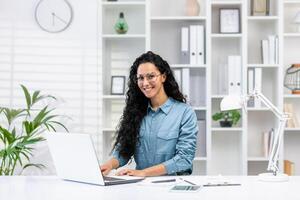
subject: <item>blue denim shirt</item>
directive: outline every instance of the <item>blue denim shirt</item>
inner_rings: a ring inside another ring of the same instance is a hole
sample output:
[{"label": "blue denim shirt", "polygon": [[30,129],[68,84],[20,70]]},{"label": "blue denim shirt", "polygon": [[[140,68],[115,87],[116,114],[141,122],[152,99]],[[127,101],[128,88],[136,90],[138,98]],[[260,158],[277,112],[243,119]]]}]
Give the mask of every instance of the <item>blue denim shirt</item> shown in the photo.
[{"label": "blue denim shirt", "polygon": [[[134,157],[136,164],[136,169],[144,169],[158,164],[162,164],[166,167],[167,174],[174,174],[178,172],[188,171],[192,172],[192,163],[195,155],[196,145],[196,139],[198,131],[196,114],[191,107],[184,103],[177,101],[170,97],[166,102],[155,111],[151,108],[150,103],[147,110],[147,114],[142,121],[139,134],[140,134]],[[125,165],[129,160],[120,156],[117,150],[113,150],[113,155],[119,162],[120,167]]]}]

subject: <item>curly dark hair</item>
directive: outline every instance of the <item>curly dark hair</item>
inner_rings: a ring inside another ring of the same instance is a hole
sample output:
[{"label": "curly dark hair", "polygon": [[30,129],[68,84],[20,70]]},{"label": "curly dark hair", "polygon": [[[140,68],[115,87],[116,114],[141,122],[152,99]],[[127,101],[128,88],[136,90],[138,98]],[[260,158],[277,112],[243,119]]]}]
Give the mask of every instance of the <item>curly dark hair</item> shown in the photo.
[{"label": "curly dark hair", "polygon": [[166,75],[166,79],[163,85],[165,91],[168,97],[172,97],[174,99],[185,103],[186,99],[180,91],[169,64],[158,55],[150,51],[148,51],[137,58],[131,67],[130,72],[128,83],[128,90],[126,94],[126,105],[123,111],[123,114],[118,125],[116,135],[116,140],[114,146],[119,152],[122,157],[129,159],[133,156],[135,152],[135,148],[139,138],[139,133],[140,127],[142,120],[146,114],[149,100],[142,92],[138,86],[136,79],[137,77],[137,70],[140,64],[146,63],[150,63],[154,64],[161,73]]}]

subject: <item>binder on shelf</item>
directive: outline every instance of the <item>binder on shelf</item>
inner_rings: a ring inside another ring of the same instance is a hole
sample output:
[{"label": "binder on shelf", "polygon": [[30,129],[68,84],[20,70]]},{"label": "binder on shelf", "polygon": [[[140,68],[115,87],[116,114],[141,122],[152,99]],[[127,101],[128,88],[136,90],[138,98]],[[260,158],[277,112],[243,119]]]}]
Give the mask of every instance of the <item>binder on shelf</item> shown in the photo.
[{"label": "binder on shelf", "polygon": [[268,37],[269,45],[269,64],[275,64],[275,37],[277,36],[273,35],[269,35]]},{"label": "binder on shelf", "polygon": [[197,26],[195,25],[191,25],[190,28],[190,64],[192,65],[196,65],[197,63],[197,55],[196,57],[197,49]]},{"label": "binder on shelf", "polygon": [[193,92],[190,92],[190,105],[195,107],[204,106],[206,105],[206,80],[205,73],[204,73],[200,70],[198,70],[190,69],[190,83],[193,83]]},{"label": "binder on shelf", "polygon": [[275,63],[278,64],[279,64],[279,39],[277,35],[275,38]]},{"label": "binder on shelf", "polygon": [[190,69],[188,68],[183,68],[182,71],[182,84],[181,82],[182,88],[182,92],[185,97],[187,100],[187,102],[190,102]]},{"label": "binder on shelf", "polygon": [[269,44],[268,40],[263,40],[261,41],[262,45],[262,63],[265,64],[269,64]]},{"label": "binder on shelf", "polygon": [[181,92],[182,90],[182,73],[181,69],[173,69],[174,76],[177,83],[178,83],[179,89]]},{"label": "binder on shelf", "polygon": [[[248,91],[247,90],[248,94],[252,93],[254,89],[254,69],[252,68],[250,69],[248,69],[248,89],[247,87]],[[248,101],[248,107],[252,107],[256,106],[254,104],[254,99],[252,99]]]},{"label": "binder on shelf", "polygon": [[204,26],[202,25],[197,25],[197,42],[196,53],[197,57],[196,60],[197,64],[201,64],[200,65],[204,64]]},{"label": "binder on shelf", "polygon": [[241,95],[241,56],[228,56],[228,93],[231,95]]},{"label": "binder on shelf", "polygon": [[217,78],[218,83],[217,94],[224,95],[228,94],[228,65],[226,64],[218,64],[218,80]]},{"label": "binder on shelf", "polygon": [[206,121],[202,119],[200,120],[198,120],[198,130],[199,128],[198,133],[197,140],[196,153],[196,157],[206,157]]},{"label": "binder on shelf", "polygon": [[[262,92],[262,68],[255,68],[254,71],[254,89],[258,91]],[[261,102],[257,97],[256,99],[255,97],[254,102],[255,107],[257,107],[257,108],[261,107]]]},{"label": "binder on shelf", "polygon": [[189,64],[190,57],[189,52],[189,28],[187,27],[182,27],[181,30],[181,64]]}]

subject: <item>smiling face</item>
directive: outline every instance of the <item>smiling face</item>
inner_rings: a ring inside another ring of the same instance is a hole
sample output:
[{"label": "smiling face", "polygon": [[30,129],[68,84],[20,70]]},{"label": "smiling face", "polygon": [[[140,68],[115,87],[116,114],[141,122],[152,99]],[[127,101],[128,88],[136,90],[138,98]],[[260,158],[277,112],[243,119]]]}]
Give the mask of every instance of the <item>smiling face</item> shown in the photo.
[{"label": "smiling face", "polygon": [[166,95],[164,90],[163,83],[164,83],[166,79],[166,75],[161,73],[155,65],[151,63],[142,63],[144,64],[140,64],[137,70],[137,82],[138,86],[145,96],[151,100],[151,101],[159,98]]}]

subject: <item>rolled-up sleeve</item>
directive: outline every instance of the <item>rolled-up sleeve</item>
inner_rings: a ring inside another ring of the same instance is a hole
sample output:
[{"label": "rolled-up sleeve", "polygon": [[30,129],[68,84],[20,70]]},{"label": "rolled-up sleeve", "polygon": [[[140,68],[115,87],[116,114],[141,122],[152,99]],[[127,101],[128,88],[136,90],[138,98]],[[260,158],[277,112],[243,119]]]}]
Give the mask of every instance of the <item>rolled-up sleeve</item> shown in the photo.
[{"label": "rolled-up sleeve", "polygon": [[191,107],[187,107],[182,118],[178,140],[176,145],[176,149],[175,156],[172,158],[162,163],[165,167],[167,172],[167,174],[173,174],[177,172],[181,172],[189,170],[191,170],[193,161],[195,155],[197,138],[198,129],[197,122],[197,118],[195,113]]},{"label": "rolled-up sleeve", "polygon": [[112,157],[118,160],[119,164],[119,167],[121,167],[127,164],[129,160],[130,159],[125,159],[124,157],[120,155],[118,149],[117,151],[117,147],[115,147],[112,153]]}]

